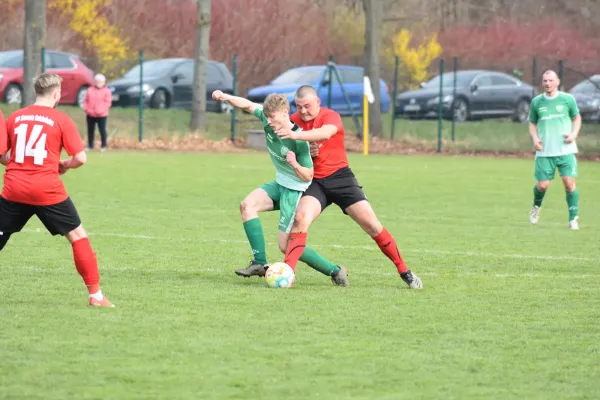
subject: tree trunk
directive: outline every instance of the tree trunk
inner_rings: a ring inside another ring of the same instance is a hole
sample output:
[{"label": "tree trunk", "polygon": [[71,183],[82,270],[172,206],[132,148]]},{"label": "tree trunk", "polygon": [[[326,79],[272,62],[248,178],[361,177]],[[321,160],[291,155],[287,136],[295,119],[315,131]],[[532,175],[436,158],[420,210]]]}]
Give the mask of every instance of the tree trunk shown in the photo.
[{"label": "tree trunk", "polygon": [[207,93],[206,83],[207,67],[209,52],[210,20],[211,14],[211,0],[198,0],[197,22],[196,27],[195,60],[195,64],[192,108],[190,124],[190,131],[198,131],[204,124],[206,111]]},{"label": "tree trunk", "polygon": [[25,5],[25,21],[24,44],[24,66],[23,87],[21,103],[22,108],[33,103],[35,99],[35,95],[33,87],[33,80],[42,71],[42,61],[41,52],[45,44],[46,32],[46,0],[26,0]]},{"label": "tree trunk", "polygon": [[371,135],[376,136],[381,136],[381,117],[380,94],[380,42],[382,19],[382,2],[379,0],[364,0],[364,6],[366,22],[365,45],[365,74],[369,77],[373,91],[375,100],[373,104],[369,104],[369,130]]}]

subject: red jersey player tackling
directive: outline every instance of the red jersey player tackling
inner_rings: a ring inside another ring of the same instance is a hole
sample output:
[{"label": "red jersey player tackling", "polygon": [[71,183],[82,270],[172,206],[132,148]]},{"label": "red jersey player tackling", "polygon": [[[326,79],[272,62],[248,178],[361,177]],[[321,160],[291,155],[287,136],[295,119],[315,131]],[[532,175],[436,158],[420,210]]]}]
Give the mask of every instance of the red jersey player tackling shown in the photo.
[{"label": "red jersey player tackling", "polygon": [[[0,120],[0,162],[6,166],[3,189],[0,198],[0,251],[3,249],[12,234],[20,231],[32,216],[36,215],[51,234],[65,236],[71,244],[76,268],[89,290],[89,306],[115,307],[100,291],[97,260],[80,220],[77,210],[69,197],[59,176],[71,169],[80,168],[87,160],[83,145],[75,124],[67,115],[55,110],[61,95],[61,78],[54,74],[43,73],[36,79],[34,85],[36,96],[35,104],[19,110],[10,115],[6,122]],[[72,158],[60,161],[60,157],[63,147]]]},{"label": "red jersey player tackling", "polygon": [[288,241],[285,262],[294,269],[306,245],[307,233],[309,227],[328,206],[333,203],[339,206],[345,214],[349,215],[377,244],[380,249],[394,264],[403,281],[412,289],[423,289],[422,281],[408,267],[403,260],[393,237],[382,225],[376,216],[362,189],[349,166],[344,145],[344,130],[340,115],[332,110],[320,107],[320,101],[315,90],[310,86],[302,86],[296,91],[295,102],[298,111],[291,116],[291,120],[300,127],[301,131],[292,131],[284,128],[275,132],[281,137],[318,143],[318,152],[313,161],[314,167],[314,177],[312,183],[304,193],[298,205],[295,220]]}]

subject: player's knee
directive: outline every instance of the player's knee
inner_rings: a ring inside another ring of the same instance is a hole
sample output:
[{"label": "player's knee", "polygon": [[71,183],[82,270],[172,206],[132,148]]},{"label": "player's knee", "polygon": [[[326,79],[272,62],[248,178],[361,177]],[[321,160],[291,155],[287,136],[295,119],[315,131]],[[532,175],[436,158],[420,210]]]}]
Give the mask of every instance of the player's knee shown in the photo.
[{"label": "player's knee", "polygon": [[240,212],[242,216],[253,212],[255,208],[251,201],[245,200],[243,200],[240,204]]},{"label": "player's knee", "polygon": [[307,231],[311,223],[311,219],[309,214],[305,211],[299,211],[296,215],[295,217],[293,226],[296,231],[305,232]]},{"label": "player's knee", "polygon": [[571,192],[575,191],[576,187],[576,185],[574,181],[570,180],[570,181],[565,182],[564,186],[565,186],[566,191]]},{"label": "player's knee", "polygon": [[550,182],[548,181],[540,181],[542,182],[538,182],[537,186],[539,191],[544,192],[547,190],[550,184]]}]

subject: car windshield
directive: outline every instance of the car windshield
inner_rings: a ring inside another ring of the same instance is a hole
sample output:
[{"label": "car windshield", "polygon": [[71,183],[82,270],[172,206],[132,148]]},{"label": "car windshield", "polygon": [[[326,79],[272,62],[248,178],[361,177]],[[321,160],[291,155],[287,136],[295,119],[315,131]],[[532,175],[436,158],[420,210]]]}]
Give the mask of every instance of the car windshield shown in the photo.
[{"label": "car windshield", "polygon": [[[473,80],[474,75],[470,74],[465,74],[457,73],[457,86],[461,87],[469,84]],[[454,72],[449,72],[442,75],[443,79],[443,87],[452,87],[454,84]],[[425,88],[435,88],[440,86],[440,76],[437,76],[429,81],[422,86]]]},{"label": "car windshield", "polygon": [[[169,72],[173,67],[183,60],[156,60],[154,61],[148,61],[143,63],[143,74],[147,76],[162,76]],[[124,78],[135,78],[139,77],[140,71],[140,65],[138,64],[127,72],[125,73]]]},{"label": "car windshield", "polygon": [[309,69],[293,69],[285,72],[273,80],[271,83],[277,85],[291,84],[314,83],[318,81],[320,77],[324,72],[325,68],[321,69],[316,69],[313,68]]},{"label": "car windshield", "polygon": [[589,93],[600,92],[600,79],[595,79],[593,80],[586,80],[581,82],[576,85],[571,89],[571,93],[579,94],[584,93]]},{"label": "car windshield", "polygon": [[0,68],[19,68],[23,67],[23,51],[7,51],[5,52],[0,52]]}]

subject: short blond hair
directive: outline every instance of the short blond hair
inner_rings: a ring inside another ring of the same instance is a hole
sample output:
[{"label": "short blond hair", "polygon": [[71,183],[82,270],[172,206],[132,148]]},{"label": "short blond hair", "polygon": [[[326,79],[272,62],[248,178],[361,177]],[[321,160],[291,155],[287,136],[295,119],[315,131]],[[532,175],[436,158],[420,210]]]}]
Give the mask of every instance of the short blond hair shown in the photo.
[{"label": "short blond hair", "polygon": [[41,73],[34,81],[34,87],[36,95],[40,96],[44,96],[50,93],[55,89],[61,87],[62,78],[55,74],[49,73]]},{"label": "short blond hair", "polygon": [[274,113],[280,111],[285,111],[290,112],[290,105],[285,95],[272,93],[267,96],[263,104],[263,111],[265,115],[270,116]]}]

